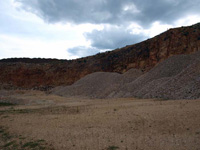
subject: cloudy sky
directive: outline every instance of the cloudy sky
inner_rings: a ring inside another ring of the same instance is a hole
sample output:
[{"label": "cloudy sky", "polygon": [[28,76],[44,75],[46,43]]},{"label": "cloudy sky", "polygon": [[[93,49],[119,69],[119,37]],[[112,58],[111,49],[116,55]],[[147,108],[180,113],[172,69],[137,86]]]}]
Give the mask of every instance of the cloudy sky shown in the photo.
[{"label": "cloudy sky", "polygon": [[122,47],[128,45],[136,43],[154,36],[170,28],[191,25],[200,22],[200,0],[84,0],[4,0],[0,0],[0,59],[14,57],[31,57],[68,59],[72,59],[86,56]]}]

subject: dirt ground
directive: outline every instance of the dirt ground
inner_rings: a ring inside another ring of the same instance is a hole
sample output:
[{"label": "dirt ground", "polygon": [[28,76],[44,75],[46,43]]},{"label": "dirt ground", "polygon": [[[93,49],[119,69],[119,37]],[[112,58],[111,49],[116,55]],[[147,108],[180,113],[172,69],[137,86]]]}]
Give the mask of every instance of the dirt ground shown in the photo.
[{"label": "dirt ground", "polygon": [[[163,100],[147,99],[149,100],[131,98],[123,99],[94,99],[66,98],[53,95],[49,95],[42,92],[34,91],[12,91],[14,92],[0,91],[0,98],[1,102],[0,109],[0,149],[44,149],[67,150],[200,150],[200,100]],[[16,102],[18,105],[8,105],[12,102]],[[10,102],[2,106],[2,102]]]}]

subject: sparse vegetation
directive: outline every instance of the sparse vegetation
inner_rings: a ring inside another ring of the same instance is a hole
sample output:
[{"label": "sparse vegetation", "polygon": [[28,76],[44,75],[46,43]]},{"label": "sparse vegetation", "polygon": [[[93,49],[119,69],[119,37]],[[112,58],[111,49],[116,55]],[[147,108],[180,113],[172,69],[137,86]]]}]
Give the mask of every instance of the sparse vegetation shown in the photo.
[{"label": "sparse vegetation", "polygon": [[10,140],[12,137],[7,131],[4,127],[0,126],[0,131],[1,139],[4,141]]},{"label": "sparse vegetation", "polygon": [[27,148],[27,147],[31,148],[35,148],[39,146],[39,143],[37,142],[29,142],[25,143],[22,147],[23,148]]},{"label": "sparse vegetation", "polygon": [[9,147],[13,145],[16,144],[16,141],[12,141],[7,143],[2,147],[6,147],[4,148]]},{"label": "sparse vegetation", "polygon": [[188,36],[190,34],[188,33],[190,32],[187,31],[183,32],[184,37],[185,36]]},{"label": "sparse vegetation", "polygon": [[115,146],[110,146],[106,149],[109,150],[116,150],[120,148],[116,146]]},{"label": "sparse vegetation", "polygon": [[[116,150],[125,149],[129,150],[136,149],[147,149],[152,150],[149,146],[150,143],[154,147],[166,147],[170,149],[177,146],[188,149],[192,146],[196,148],[199,146],[195,142],[196,136],[199,136],[199,130],[193,130],[198,127],[199,120],[196,116],[200,113],[196,110],[200,110],[198,105],[199,101],[195,100],[189,103],[180,101],[147,100],[139,99],[125,99],[93,100],[93,101],[84,99],[84,104],[82,100],[70,99],[70,103],[68,103],[65,98],[62,103],[59,102],[60,107],[55,105],[46,107],[43,105],[33,109],[33,106],[23,106],[10,108],[8,107],[3,108],[4,114],[0,113],[2,119],[1,125],[8,126],[0,128],[0,140],[4,142],[0,142],[0,149],[5,150],[12,150],[30,149],[35,150],[50,149],[55,146],[56,149],[72,149],[79,150],[86,149],[91,150],[95,149],[104,150]],[[190,134],[194,134],[188,143],[187,139]],[[154,134],[152,134],[152,131],[159,131]],[[185,118],[187,118],[188,122],[184,122]],[[2,117],[8,115],[9,117],[2,118]],[[46,141],[52,141],[51,143],[47,143]],[[148,143],[143,142],[145,139]],[[185,113],[186,110],[189,113]],[[192,122],[193,126],[190,125]],[[37,137],[36,139],[32,137]]]},{"label": "sparse vegetation", "polygon": [[166,35],[164,39],[163,40],[165,41],[169,39],[169,35]]},{"label": "sparse vegetation", "polygon": [[10,109],[4,110],[0,110],[0,113],[5,114],[10,114],[23,113],[29,113],[37,111],[36,109],[16,109],[12,108]]},{"label": "sparse vegetation", "polygon": [[79,107],[77,106],[76,112],[79,113],[80,111]]},{"label": "sparse vegetation", "polygon": [[0,149],[5,150],[16,150],[29,149],[40,150],[49,149],[45,147],[47,144],[44,140],[28,141],[27,142],[25,138],[21,138],[21,136],[17,136],[15,135],[11,136],[9,132],[8,134],[8,130],[1,126],[0,129]]},{"label": "sparse vegetation", "polygon": [[13,106],[14,104],[6,102],[0,102],[0,107],[9,106]]}]

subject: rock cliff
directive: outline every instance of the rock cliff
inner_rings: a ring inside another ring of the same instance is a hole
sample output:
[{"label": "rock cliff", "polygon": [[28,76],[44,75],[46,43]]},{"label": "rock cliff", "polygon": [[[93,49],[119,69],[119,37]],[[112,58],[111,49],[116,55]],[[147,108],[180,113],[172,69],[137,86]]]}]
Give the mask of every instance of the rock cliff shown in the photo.
[{"label": "rock cliff", "polygon": [[33,88],[43,90],[48,90],[48,88],[53,87],[60,85],[70,85],[81,78],[90,73],[103,71],[104,72],[112,72],[123,73],[132,68],[140,69],[141,71],[146,72],[153,68],[157,64],[161,62],[171,56],[179,54],[189,54],[200,50],[200,23],[190,26],[171,29],[159,35],[145,41],[132,45],[128,45],[122,48],[107,52],[98,54],[91,56],[74,60],[66,60],[44,59],[30,59],[26,58],[14,59],[6,59],[0,60],[0,84],[2,88]]}]

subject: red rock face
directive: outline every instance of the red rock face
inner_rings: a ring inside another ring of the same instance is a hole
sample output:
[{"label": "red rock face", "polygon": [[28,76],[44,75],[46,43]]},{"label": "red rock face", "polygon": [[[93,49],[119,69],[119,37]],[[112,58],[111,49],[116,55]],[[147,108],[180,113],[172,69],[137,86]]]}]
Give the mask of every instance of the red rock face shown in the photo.
[{"label": "red rock face", "polygon": [[1,86],[5,87],[30,88],[40,87],[45,89],[52,86],[64,85],[68,85],[72,84],[79,79],[88,74],[99,71],[110,72],[117,72],[122,73],[132,68],[140,69],[144,71],[148,71],[160,62],[173,55],[184,54],[189,54],[200,50],[200,23],[189,27],[183,27],[179,28],[171,29],[151,39],[142,42],[137,44],[131,45],[118,49],[112,51],[99,54],[92,56],[79,59],[75,60],[55,60],[47,59],[49,60],[41,59],[16,59],[0,60],[0,82]]}]

